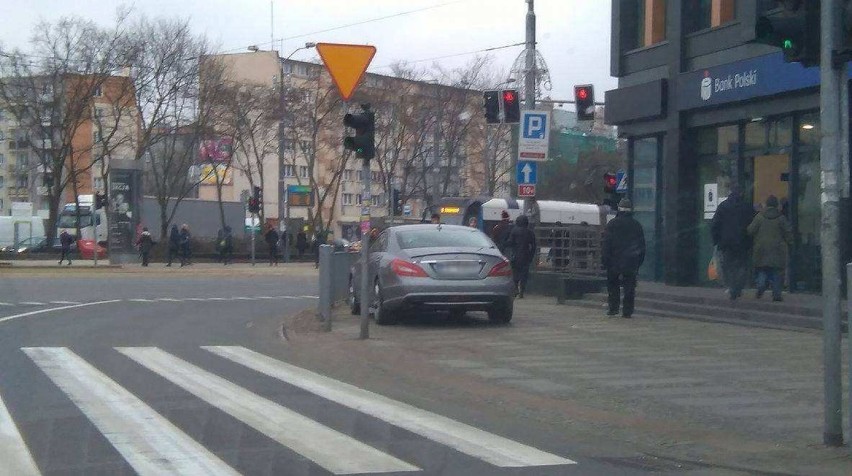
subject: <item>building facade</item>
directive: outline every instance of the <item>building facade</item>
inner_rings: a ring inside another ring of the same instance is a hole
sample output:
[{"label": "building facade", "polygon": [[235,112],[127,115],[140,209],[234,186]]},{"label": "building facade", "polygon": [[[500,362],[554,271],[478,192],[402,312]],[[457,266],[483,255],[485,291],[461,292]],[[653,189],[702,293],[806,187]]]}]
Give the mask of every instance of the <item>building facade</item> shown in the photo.
[{"label": "building facade", "polygon": [[[627,149],[632,195],[637,218],[644,224],[650,252],[641,276],[679,286],[707,283],[707,267],[713,251],[709,225],[719,201],[727,196],[733,185],[739,185],[758,210],[770,194],[778,197],[794,231],[787,277],[792,291],[818,291],[820,287],[820,170],[819,69],[784,62],[780,50],[753,43],[758,16],[779,6],[776,1],[760,0],[613,0],[611,74],[619,78],[619,88],[606,93],[606,121],[618,127],[620,137],[628,140]],[[847,190],[842,206],[844,236],[848,236],[850,216],[848,193],[848,153],[844,178]],[[843,240],[845,260],[849,257],[849,240]]]}]

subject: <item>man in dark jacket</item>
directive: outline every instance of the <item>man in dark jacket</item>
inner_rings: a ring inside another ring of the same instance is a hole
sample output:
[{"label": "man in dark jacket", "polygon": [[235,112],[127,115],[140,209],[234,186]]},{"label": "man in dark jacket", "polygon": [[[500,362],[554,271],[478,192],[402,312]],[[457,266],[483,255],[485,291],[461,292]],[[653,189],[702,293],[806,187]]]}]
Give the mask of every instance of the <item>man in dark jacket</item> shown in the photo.
[{"label": "man in dark jacket", "polygon": [[147,227],[144,227],[142,232],[139,238],[136,243],[139,248],[142,260],[142,266],[146,268],[149,264],[150,253],[155,243],[153,242],[152,236]]},{"label": "man in dark jacket", "polygon": [[189,228],[187,224],[182,224],[179,236],[180,249],[181,267],[186,266],[191,264],[191,235]]},{"label": "man in dark jacket", "polygon": [[711,224],[711,233],[714,244],[721,254],[722,277],[727,287],[730,299],[735,300],[740,296],[747,280],[749,251],[751,247],[751,241],[746,231],[754,216],[754,210],[752,206],[744,202],[740,188],[734,185],[728,198],[719,205],[716,211]]},{"label": "man in dark jacket", "polygon": [[302,258],[305,252],[308,247],[307,237],[304,231],[300,230],[296,237],[296,246],[299,258]]},{"label": "man in dark jacket", "polygon": [[171,267],[173,261],[175,257],[179,256],[180,242],[180,234],[177,225],[173,224],[170,231],[169,235],[168,250],[168,260],[167,267]]},{"label": "man in dark jacket", "polygon": [[71,246],[74,241],[74,237],[65,229],[60,235],[59,239],[60,243],[61,251],[61,256],[59,261],[59,265],[61,265],[66,258],[68,262],[67,265],[70,266],[71,264],[71,259],[70,254]]},{"label": "man in dark jacket", "polygon": [[[626,318],[633,317],[635,293],[638,271],[644,260],[646,249],[644,233],[641,225],[632,216],[632,201],[623,198],[618,205],[619,212],[606,226],[604,237],[602,255],[603,266],[607,272],[607,281],[609,309],[607,315],[612,316],[617,315],[621,306],[622,316]],[[621,289],[622,285],[624,289],[623,305],[621,305]]]},{"label": "man in dark jacket", "polygon": [[506,251],[506,243],[512,228],[508,212],[504,209],[501,214],[501,220],[493,229],[491,233],[491,237],[499,250],[505,255]]},{"label": "man in dark jacket", "polygon": [[266,242],[268,246],[269,254],[269,266],[278,266],[278,244],[280,236],[271,223],[267,228],[267,230],[264,236]]},{"label": "man in dark jacket", "polygon": [[513,277],[518,293],[517,298],[523,298],[529,275],[529,270],[534,261],[537,247],[535,234],[529,227],[529,217],[522,215],[516,219],[515,225],[510,232],[505,248],[511,257],[510,260],[513,272]]}]

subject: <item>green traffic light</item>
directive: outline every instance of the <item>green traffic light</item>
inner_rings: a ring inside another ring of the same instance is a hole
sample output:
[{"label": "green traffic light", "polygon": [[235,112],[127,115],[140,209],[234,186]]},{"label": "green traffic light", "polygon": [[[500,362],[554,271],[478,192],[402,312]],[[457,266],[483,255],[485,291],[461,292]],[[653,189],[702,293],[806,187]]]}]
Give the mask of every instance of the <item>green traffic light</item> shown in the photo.
[{"label": "green traffic light", "polygon": [[783,43],[783,48],[786,49],[792,49],[793,47],[793,41],[790,39],[785,39]]}]

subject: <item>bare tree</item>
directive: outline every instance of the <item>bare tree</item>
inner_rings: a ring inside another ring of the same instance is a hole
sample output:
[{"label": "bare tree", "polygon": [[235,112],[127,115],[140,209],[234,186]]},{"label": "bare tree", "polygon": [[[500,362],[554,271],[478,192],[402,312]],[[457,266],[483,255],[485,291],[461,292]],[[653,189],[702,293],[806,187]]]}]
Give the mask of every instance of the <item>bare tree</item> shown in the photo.
[{"label": "bare tree", "polygon": [[[31,183],[34,173],[43,174],[49,214],[48,240],[53,241],[61,203],[70,186],[71,198],[79,204],[79,192],[82,184],[98,161],[115,131],[110,131],[107,136],[93,137],[92,119],[96,99],[102,96],[119,65],[123,63],[124,19],[120,16],[115,28],[108,29],[100,28],[92,22],[75,17],[63,18],[54,23],[42,22],[34,29],[29,52],[0,50],[0,100],[18,123],[20,129],[15,146],[22,149],[31,144],[36,151],[37,160],[29,170],[23,171]],[[125,98],[113,98],[121,104]],[[79,215],[77,225],[79,235]]]}]

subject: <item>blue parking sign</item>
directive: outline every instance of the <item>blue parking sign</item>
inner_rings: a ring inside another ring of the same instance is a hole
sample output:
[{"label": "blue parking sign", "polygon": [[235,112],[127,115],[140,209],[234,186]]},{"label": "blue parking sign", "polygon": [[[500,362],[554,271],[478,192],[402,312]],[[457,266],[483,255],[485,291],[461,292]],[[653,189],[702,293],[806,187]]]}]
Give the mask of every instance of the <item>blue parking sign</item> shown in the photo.
[{"label": "blue parking sign", "polygon": [[547,125],[547,114],[537,113],[529,113],[524,115],[524,120],[522,126],[522,136],[526,139],[542,139],[546,137]]}]

